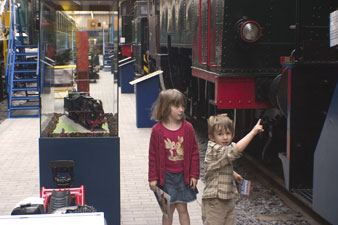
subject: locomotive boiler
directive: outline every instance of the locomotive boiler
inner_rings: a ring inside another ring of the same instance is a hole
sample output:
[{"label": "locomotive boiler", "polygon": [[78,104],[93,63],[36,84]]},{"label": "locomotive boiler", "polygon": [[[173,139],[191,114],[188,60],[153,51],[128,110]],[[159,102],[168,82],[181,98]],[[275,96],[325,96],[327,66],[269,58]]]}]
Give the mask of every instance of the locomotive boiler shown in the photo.
[{"label": "locomotive boiler", "polygon": [[[333,124],[338,124],[337,116],[328,116],[337,114],[337,101],[336,87],[338,76],[338,51],[336,46],[330,47],[329,40],[330,13],[338,9],[338,2],[331,0],[320,1],[316,0],[279,1],[271,0],[254,1],[244,0],[239,1],[207,0],[148,0],[148,42],[144,44],[149,46],[147,53],[150,72],[160,69],[164,72],[160,79],[162,88],[177,88],[187,95],[186,113],[193,121],[203,121],[215,113],[227,112],[233,119],[236,125],[236,138],[241,138],[261,117],[265,131],[250,144],[247,152],[279,174],[284,180],[286,189],[301,196],[319,214],[331,223],[338,223],[338,219],[334,209],[338,207],[338,196],[333,189],[338,187],[338,182],[332,182],[326,174],[338,170],[337,165],[331,159],[338,159],[337,151],[328,145],[335,139],[329,136]],[[328,120],[334,122],[328,125]]]}]

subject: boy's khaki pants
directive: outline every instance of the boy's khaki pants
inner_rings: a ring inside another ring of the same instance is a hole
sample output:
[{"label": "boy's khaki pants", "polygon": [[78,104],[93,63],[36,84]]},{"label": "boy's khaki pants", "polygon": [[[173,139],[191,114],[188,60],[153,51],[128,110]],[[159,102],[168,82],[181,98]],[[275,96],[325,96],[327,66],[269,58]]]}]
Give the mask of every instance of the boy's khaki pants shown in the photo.
[{"label": "boy's khaki pants", "polygon": [[226,200],[217,198],[212,198],[210,199],[203,199],[202,202],[202,216],[203,224],[206,225],[233,225],[235,221],[235,201],[234,199],[230,199]]}]

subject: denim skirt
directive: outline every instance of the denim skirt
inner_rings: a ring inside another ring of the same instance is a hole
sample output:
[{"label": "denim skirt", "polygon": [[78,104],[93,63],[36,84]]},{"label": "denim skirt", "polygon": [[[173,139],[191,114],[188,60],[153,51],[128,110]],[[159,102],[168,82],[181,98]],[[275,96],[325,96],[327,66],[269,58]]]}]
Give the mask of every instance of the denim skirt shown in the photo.
[{"label": "denim skirt", "polygon": [[182,173],[172,173],[166,172],[165,179],[165,183],[163,187],[160,188],[170,195],[171,197],[170,203],[187,203],[191,202],[195,200],[198,192],[197,187],[193,190],[191,189],[189,185],[185,183],[184,179],[184,175],[182,171]]}]

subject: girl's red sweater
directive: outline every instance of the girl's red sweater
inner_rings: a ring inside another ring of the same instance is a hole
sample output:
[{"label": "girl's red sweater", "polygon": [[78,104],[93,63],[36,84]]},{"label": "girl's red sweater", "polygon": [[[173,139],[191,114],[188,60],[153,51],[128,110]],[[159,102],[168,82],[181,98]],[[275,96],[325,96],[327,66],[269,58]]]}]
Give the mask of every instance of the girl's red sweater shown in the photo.
[{"label": "girl's red sweater", "polygon": [[[152,181],[157,180],[160,185],[163,186],[165,181],[165,173],[166,169],[165,164],[165,158],[166,156],[165,151],[163,131],[162,124],[158,123],[153,126],[150,139],[149,150],[149,162],[148,177],[148,181]],[[188,121],[183,120],[184,132],[184,140],[183,144],[184,148],[184,175],[185,183],[188,184],[190,183],[190,178],[194,178],[199,179],[200,169],[200,163],[198,146],[195,135],[193,127]]]}]

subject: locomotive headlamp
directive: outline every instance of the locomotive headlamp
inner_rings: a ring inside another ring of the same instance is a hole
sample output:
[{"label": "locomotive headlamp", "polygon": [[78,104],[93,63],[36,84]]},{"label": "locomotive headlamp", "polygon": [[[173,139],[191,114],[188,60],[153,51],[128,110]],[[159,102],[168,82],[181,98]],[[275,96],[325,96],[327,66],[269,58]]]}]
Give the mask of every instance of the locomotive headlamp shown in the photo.
[{"label": "locomotive headlamp", "polygon": [[246,21],[242,23],[240,27],[240,36],[243,41],[248,42],[256,42],[262,35],[262,29],[260,25],[255,21]]}]

